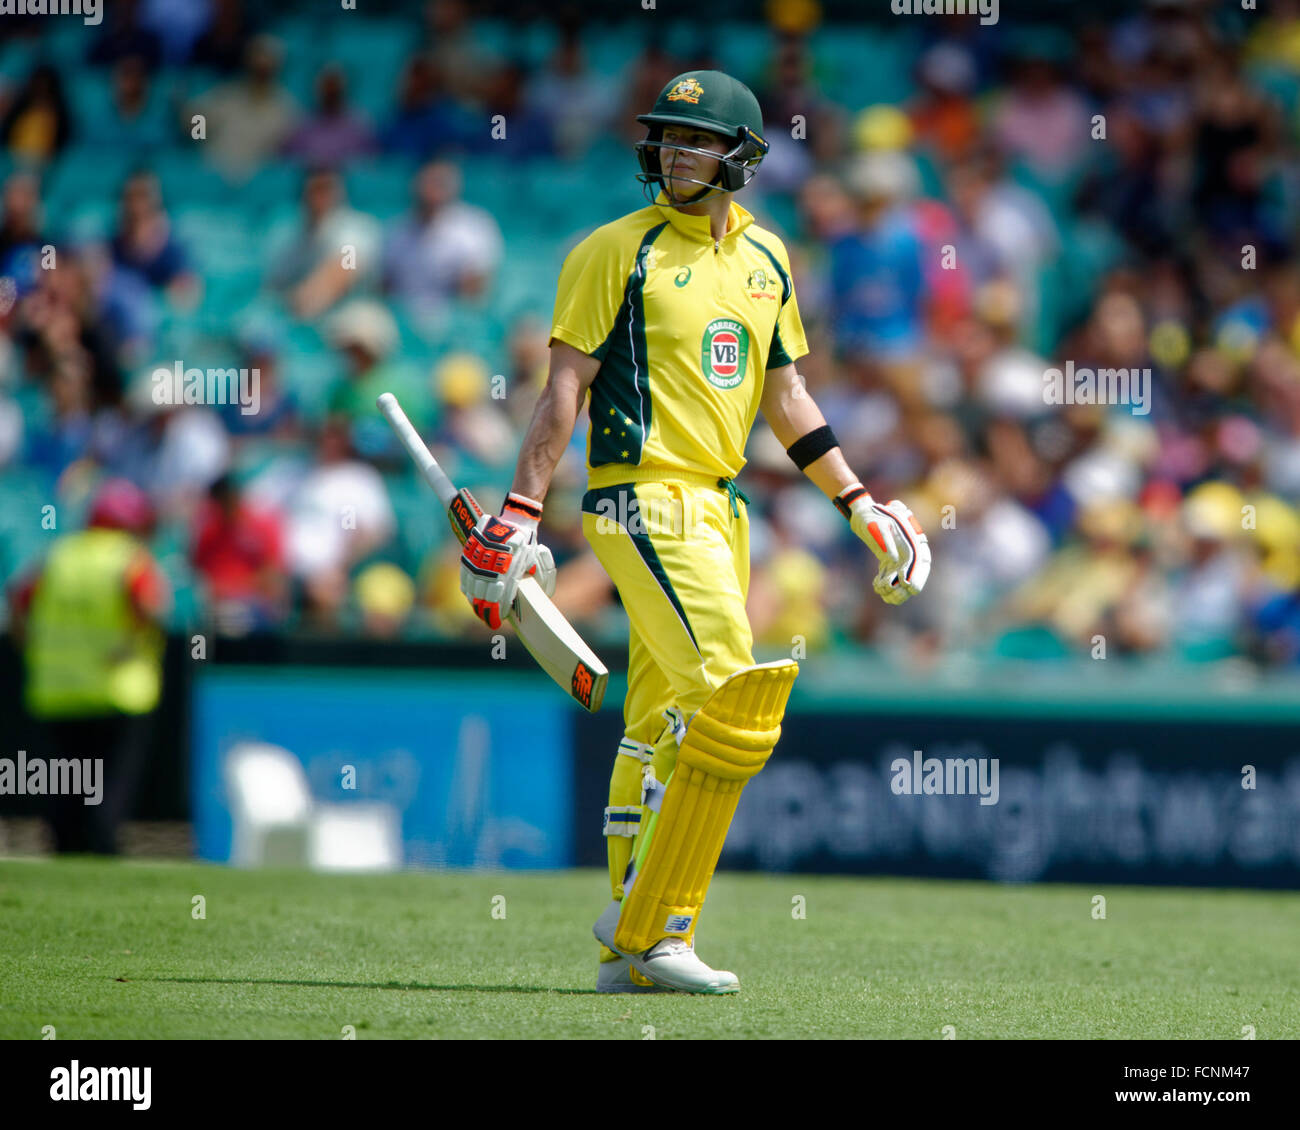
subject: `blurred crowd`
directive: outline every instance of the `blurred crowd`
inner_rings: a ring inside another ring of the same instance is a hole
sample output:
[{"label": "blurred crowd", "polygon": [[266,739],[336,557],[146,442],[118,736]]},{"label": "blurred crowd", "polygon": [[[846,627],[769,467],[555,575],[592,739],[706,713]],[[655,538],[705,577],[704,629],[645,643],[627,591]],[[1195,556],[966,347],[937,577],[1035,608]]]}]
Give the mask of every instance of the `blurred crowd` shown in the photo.
[{"label": "blurred crowd", "polygon": [[[754,563],[750,608],[757,644],[775,649],[880,646],[922,661],[954,653],[1032,657],[1140,655],[1285,666],[1300,662],[1300,269],[1297,253],[1300,2],[1282,0],[1231,25],[1208,4],[1148,2],[1121,19],[1068,30],[939,18],[880,28],[908,53],[910,96],[881,105],[846,104],[820,55],[815,3],[768,3],[764,55],[751,76],[774,145],[752,188],[736,200],[786,239],[812,353],[798,364],[854,468],[877,497],[907,500],[930,534],[936,566],[925,596],[896,611],[871,598],[867,558],[838,513],[796,470],[760,419],[740,483],[750,496]],[[635,120],[672,74],[722,64],[705,46],[691,56],[645,44],[614,75],[594,69],[579,20],[561,17],[551,55],[536,67],[485,49],[464,0],[434,0],[416,10],[383,114],[353,104],[348,66],[322,65],[305,105],[281,81],[290,43],[244,0],[115,0],[75,64],[109,76],[112,101],[77,112],[67,66],[39,58],[0,91],[0,140],[8,170],[0,203],[0,479],[20,475],[59,502],[87,501],[107,478],[133,481],[156,507],[159,557],[192,600],[176,612],[228,632],[307,631],[394,636],[482,632],[457,589],[458,547],[372,406],[379,391],[394,390],[450,470],[497,508],[546,370],[549,293],[505,327],[495,356],[451,346],[418,364],[402,347],[406,332],[455,308],[491,308],[506,276],[530,256],[528,198],[508,217],[470,199],[460,170],[465,161],[576,163],[613,141],[624,157],[588,167],[633,183]],[[258,315],[231,320],[221,365],[258,371],[259,409],[161,402],[150,373],[177,360],[165,331],[204,307],[209,248],[183,239],[152,163],[193,145],[200,118],[202,159],[236,196],[269,162],[295,165],[296,217],[262,252]],[[549,494],[542,533],[561,567],[556,602],[593,636],[626,631],[611,587],[581,537],[585,416]],[[103,237],[71,234],[44,206],[46,187],[82,132],[135,158],[126,179],[100,189],[116,210]],[[1150,408],[1048,402],[1044,373],[1066,365],[1150,371]],[[347,193],[347,173],[379,160],[407,162],[409,208],[381,218]],[[331,355],[310,397],[288,373],[306,331]],[[617,215],[595,214],[581,190],[571,198],[570,242]],[[18,28],[39,46],[43,23]]]}]

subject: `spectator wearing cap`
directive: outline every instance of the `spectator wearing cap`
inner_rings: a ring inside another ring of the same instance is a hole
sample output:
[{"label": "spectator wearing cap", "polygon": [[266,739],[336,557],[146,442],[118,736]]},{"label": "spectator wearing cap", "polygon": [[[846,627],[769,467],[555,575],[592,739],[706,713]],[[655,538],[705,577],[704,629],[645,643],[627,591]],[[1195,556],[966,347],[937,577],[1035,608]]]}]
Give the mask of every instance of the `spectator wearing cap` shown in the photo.
[{"label": "spectator wearing cap", "polygon": [[859,157],[850,167],[845,182],[856,203],[856,227],[836,240],[829,248],[830,290],[833,304],[832,323],[837,349],[842,355],[866,357],[887,362],[910,362],[921,350],[924,319],[922,246],[905,206],[917,189],[916,168],[907,155],[896,151],[875,151]]},{"label": "spectator wearing cap", "polygon": [[972,317],[963,330],[963,341],[958,353],[972,408],[980,416],[1021,420],[1040,418],[1049,412],[1044,393],[1044,374],[1051,367],[1046,359],[1020,343],[1018,329],[1021,322],[1021,296],[1017,288],[1005,279],[994,279],[980,288],[974,296]]},{"label": "spectator wearing cap", "polygon": [[878,152],[903,152],[915,141],[912,126],[907,115],[897,107],[886,103],[876,103],[868,106],[858,113],[852,123],[852,135],[856,149],[861,153]]},{"label": "spectator wearing cap", "polygon": [[1235,487],[1225,482],[1207,482],[1191,491],[1184,500],[1180,512],[1180,525],[1185,538],[1185,562],[1171,577],[1173,607],[1178,610],[1171,633],[1175,653],[1185,660],[1205,662],[1227,658],[1237,650],[1246,621],[1245,596],[1248,565],[1244,551],[1243,498]]},{"label": "spectator wearing cap", "polygon": [[447,355],[435,367],[432,380],[436,400],[442,407],[442,419],[435,438],[486,468],[502,468],[513,459],[516,440],[510,421],[500,403],[490,396],[490,373],[482,359],[471,353],[460,352]]},{"label": "spectator wearing cap", "polygon": [[1293,665],[1300,661],[1300,514],[1282,500],[1270,495],[1256,495],[1250,500],[1256,508],[1256,530],[1254,536],[1258,558],[1258,576],[1246,603],[1254,657],[1262,662],[1280,665]]},{"label": "spectator wearing cap", "polygon": [[418,428],[430,423],[430,399],[421,388],[417,373],[408,365],[393,358],[400,336],[394,317],[383,304],[373,300],[357,300],[344,306],[330,319],[326,332],[333,346],[344,356],[345,375],[329,390],[328,411],[349,427],[351,444],[362,458],[396,463],[403,459],[400,446],[376,406],[377,397],[386,390],[396,395]]},{"label": "spectator wearing cap", "polygon": [[1010,624],[1038,625],[1049,629],[1063,648],[1086,655],[1097,633],[1115,638],[1115,616],[1145,570],[1134,550],[1143,533],[1141,514],[1135,504],[1123,498],[1094,498],[1081,507],[1077,523],[1078,535],[1008,599],[1006,618]]},{"label": "spectator wearing cap", "polygon": [[416,591],[414,582],[401,568],[389,562],[375,562],[360,571],[354,586],[354,594],[362,633],[370,638],[391,639],[401,636],[415,603]]}]

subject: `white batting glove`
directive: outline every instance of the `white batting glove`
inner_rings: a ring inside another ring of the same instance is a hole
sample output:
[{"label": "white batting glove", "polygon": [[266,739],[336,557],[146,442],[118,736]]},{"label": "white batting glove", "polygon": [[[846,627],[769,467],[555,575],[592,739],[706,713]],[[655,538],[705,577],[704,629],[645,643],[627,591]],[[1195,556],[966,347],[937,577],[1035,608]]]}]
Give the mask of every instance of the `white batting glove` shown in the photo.
[{"label": "white batting glove", "polygon": [[931,552],[927,536],[912,512],[902,501],[894,499],[883,507],[875,507],[878,511],[889,516],[895,524],[895,542],[900,550],[901,563],[897,572],[887,579],[878,577],[874,585],[876,592],[889,604],[900,604],[922,591],[931,571]]},{"label": "white batting glove", "polygon": [[553,595],[555,587],[555,565],[551,551],[536,539],[542,504],[513,493],[508,495],[501,517],[485,514],[480,517],[464,547],[461,559],[460,586],[479,618],[491,629],[498,629],[509,614],[521,579],[526,576],[534,576],[548,597]]},{"label": "white batting glove", "polygon": [[887,603],[897,606],[921,591],[930,572],[931,558],[928,540],[911,511],[900,500],[892,500],[886,507],[876,503],[861,483],[854,483],[834,499],[836,505],[849,521],[853,531],[872,551],[878,561],[878,570],[872,588]]}]

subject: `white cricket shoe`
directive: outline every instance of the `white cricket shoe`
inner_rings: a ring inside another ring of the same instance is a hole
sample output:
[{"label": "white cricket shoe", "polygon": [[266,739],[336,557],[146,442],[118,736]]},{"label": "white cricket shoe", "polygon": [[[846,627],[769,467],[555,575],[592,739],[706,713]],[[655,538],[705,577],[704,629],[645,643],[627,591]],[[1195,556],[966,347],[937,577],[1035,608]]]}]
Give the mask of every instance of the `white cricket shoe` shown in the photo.
[{"label": "white cricket shoe", "polygon": [[617,960],[598,962],[597,991],[607,993],[652,993],[669,991],[659,986],[649,982],[647,978],[637,972],[628,958],[620,956]]},{"label": "white cricket shoe", "polygon": [[622,950],[613,943],[622,904],[614,899],[593,926],[593,933],[600,942],[624,956],[635,970],[661,988],[700,994],[723,994],[739,992],[739,980],[732,972],[713,970],[694,953],[693,945],[680,938],[666,937],[643,953],[635,954]]}]

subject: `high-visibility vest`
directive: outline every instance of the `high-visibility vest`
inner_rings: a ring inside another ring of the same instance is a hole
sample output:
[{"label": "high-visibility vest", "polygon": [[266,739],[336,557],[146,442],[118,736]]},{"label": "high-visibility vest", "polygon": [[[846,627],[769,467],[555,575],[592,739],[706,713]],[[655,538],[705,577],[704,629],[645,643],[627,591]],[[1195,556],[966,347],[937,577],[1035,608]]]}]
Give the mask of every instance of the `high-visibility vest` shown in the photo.
[{"label": "high-visibility vest", "polygon": [[25,654],[27,670],[26,701],[31,714],[45,719],[113,713],[144,714],[156,708],[160,695],[164,640],[159,628],[141,621],[131,606],[125,572],[144,547],[136,538],[122,531],[94,528],[61,538],[52,549],[31,602]]}]

